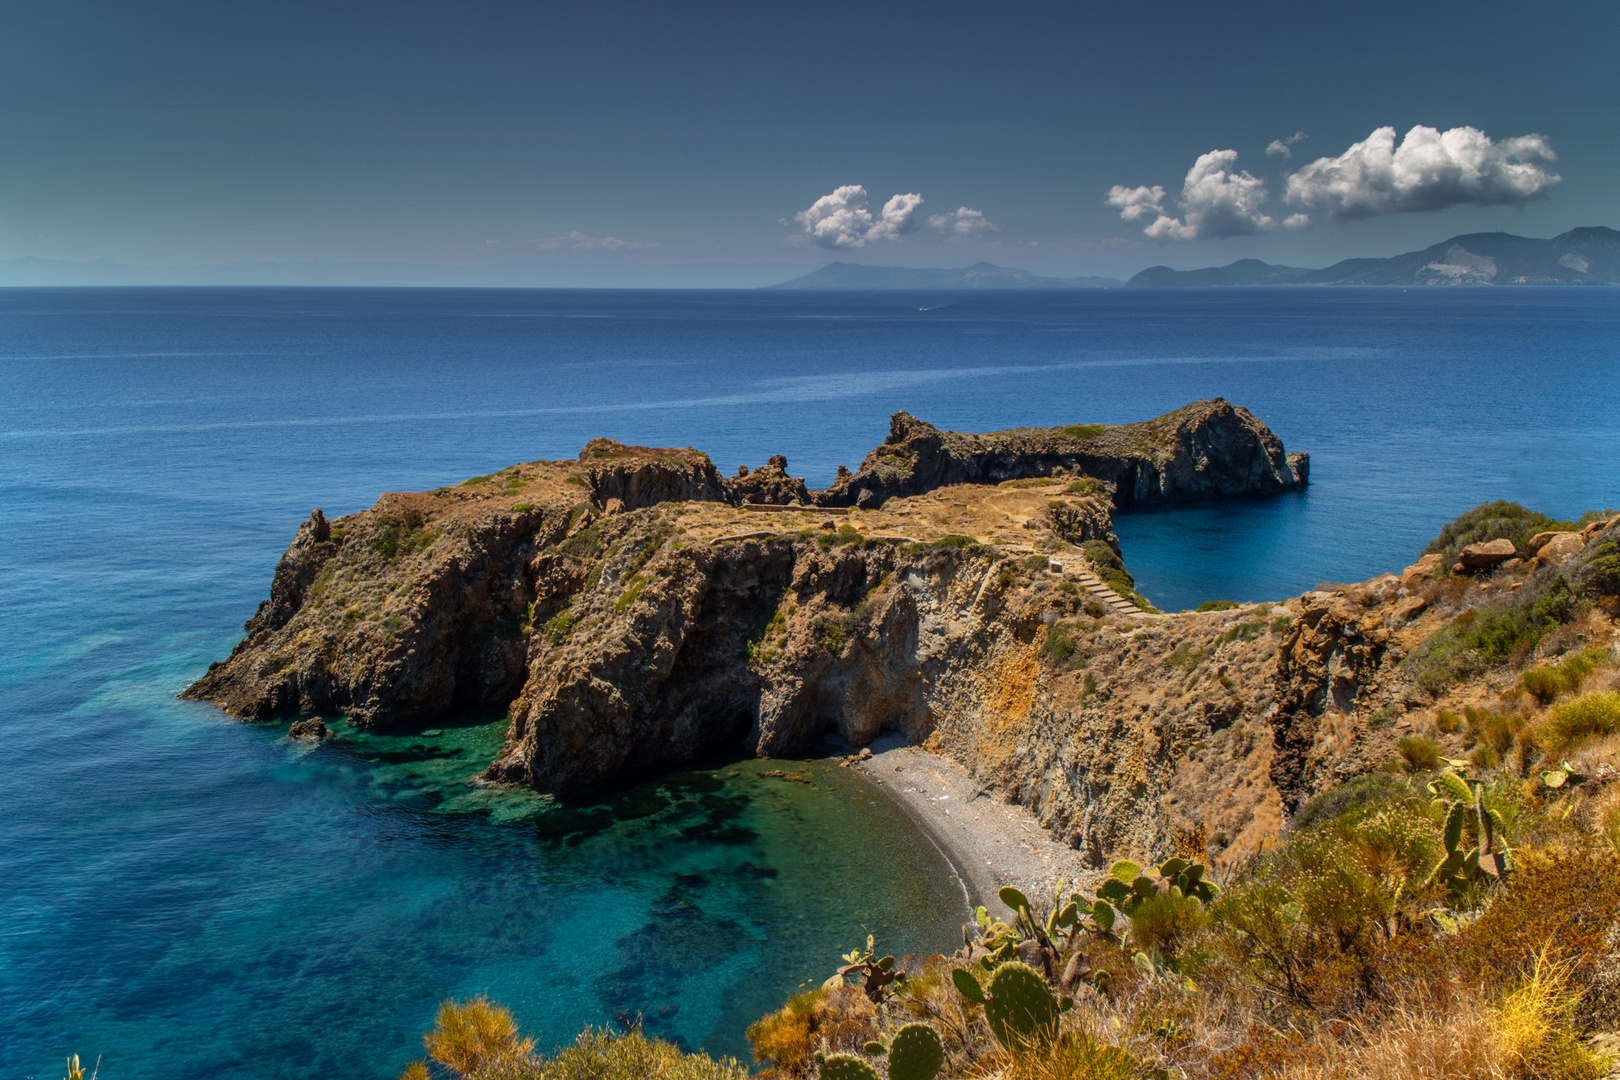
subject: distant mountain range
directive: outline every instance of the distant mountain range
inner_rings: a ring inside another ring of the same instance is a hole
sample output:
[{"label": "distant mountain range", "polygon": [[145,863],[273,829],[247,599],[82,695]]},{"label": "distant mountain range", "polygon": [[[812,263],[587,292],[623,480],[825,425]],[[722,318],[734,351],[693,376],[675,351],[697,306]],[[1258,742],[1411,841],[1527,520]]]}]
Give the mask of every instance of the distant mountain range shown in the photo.
[{"label": "distant mountain range", "polygon": [[1457,236],[1422,250],[1384,259],[1373,258],[1344,260],[1320,271],[1273,265],[1251,259],[1222,266],[1181,272],[1161,265],[1144,270],[1126,282],[1129,287],[1235,286],[1268,284],[1367,286],[1514,285],[1620,285],[1620,232],[1606,227],[1576,228],[1549,240],[1520,237],[1505,233],[1480,233]]},{"label": "distant mountain range", "polygon": [[842,262],[834,262],[807,275],[769,287],[774,289],[845,290],[1005,289],[1092,288],[1118,287],[1125,284],[1117,278],[1095,277],[1060,278],[1040,276],[1024,270],[997,266],[984,261],[961,269],[937,269],[873,266]]},{"label": "distant mountain range", "polygon": [[1477,233],[1454,237],[1425,249],[1388,258],[1349,259],[1323,269],[1289,267],[1246,258],[1225,266],[1182,271],[1159,265],[1142,271],[1126,282],[1100,277],[1056,278],[983,262],[961,269],[919,269],[834,262],[808,275],[769,287],[779,289],[971,289],[1151,287],[1200,287],[1281,285],[1386,286],[1507,285],[1620,285],[1620,231],[1604,227],[1576,228],[1551,239],[1526,238],[1504,233]]}]

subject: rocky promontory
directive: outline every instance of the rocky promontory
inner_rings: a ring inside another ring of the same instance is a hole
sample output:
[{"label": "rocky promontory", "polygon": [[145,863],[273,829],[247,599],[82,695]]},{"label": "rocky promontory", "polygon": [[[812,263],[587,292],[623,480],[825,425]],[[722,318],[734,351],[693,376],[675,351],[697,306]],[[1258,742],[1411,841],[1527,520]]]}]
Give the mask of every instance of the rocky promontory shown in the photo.
[{"label": "rocky promontory", "polygon": [[[1305,483],[1307,465],[1248,412],[1220,401],[1196,403],[1152,422],[971,434],[943,431],[900,412],[887,441],[825,492],[808,490],[779,457],[743,476],[724,478],[702,451],[592,440],[575,461],[533,461],[432,492],[385,494],[372,509],[330,520],[318,509],[300,526],[238,647],[185,692],[248,719],[341,712],[363,727],[418,721],[462,706],[509,709],[507,746],[486,777],[566,792],[676,765],[720,744],[765,755],[792,752],[831,732],[858,746],[887,730],[947,751],[1021,799],[1034,781],[1023,773],[1042,756],[1020,731],[1067,692],[1045,659],[1082,623],[1128,643],[1154,631],[1152,617],[1112,594],[1087,572],[1118,556],[1110,519],[1115,506],[1283,491]],[[1073,718],[1092,726],[1128,690],[1101,663],[1074,685]],[[1108,847],[1127,821],[1105,821],[1068,822]],[[1224,703],[1193,711],[1201,730],[1232,726]]]}]

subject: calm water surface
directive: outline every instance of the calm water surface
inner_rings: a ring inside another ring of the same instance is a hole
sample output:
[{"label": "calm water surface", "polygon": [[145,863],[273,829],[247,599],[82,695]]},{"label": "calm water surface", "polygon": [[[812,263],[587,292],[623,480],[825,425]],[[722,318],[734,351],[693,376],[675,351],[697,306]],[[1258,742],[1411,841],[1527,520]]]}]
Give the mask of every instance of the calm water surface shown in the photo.
[{"label": "calm water surface", "polygon": [[172,695],[233,645],[298,521],[317,505],[333,516],[370,505],[381,491],[430,488],[531,458],[571,457],[590,436],[705,448],[727,472],[779,452],[817,487],[880,441],[896,408],[955,429],[1138,419],[1217,394],[1249,407],[1313,462],[1311,490],[1296,496],[1121,515],[1117,528],[1144,593],[1173,609],[1211,598],[1270,599],[1403,566],[1447,518],[1486,498],[1511,498],[1564,517],[1620,502],[1620,290],[1274,290],[963,295],[324,290],[0,290],[0,746],[0,879],[0,1076],[57,1076],[63,1053],[103,1054],[108,1078],[392,1076],[411,1055],[438,999],[482,991],[508,1002],[546,1046],[627,1012],[689,1045],[743,1054],[742,1027],[804,981],[823,978],[868,926],[895,951],[951,949],[962,898],[933,849],[849,774],[812,764],[809,785],[762,776],[771,763],[718,761],[577,807],[465,785],[500,744],[499,716],[447,716],[425,730],[371,736],[345,729],[318,750],[288,745],[278,726],[243,725]]}]

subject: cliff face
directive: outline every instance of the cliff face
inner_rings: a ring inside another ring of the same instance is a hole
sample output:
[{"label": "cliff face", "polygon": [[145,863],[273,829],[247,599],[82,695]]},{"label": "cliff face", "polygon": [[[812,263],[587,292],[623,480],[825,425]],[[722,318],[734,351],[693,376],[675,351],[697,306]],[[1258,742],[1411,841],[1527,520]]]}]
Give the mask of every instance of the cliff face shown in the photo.
[{"label": "cliff face", "polygon": [[1219,400],[1195,403],[1150,421],[1123,425],[1079,425],[971,434],[942,431],[903,412],[893,417],[889,439],[867,456],[859,471],[814,496],[819,505],[875,507],[890,497],[915,495],[945,485],[995,483],[1010,479],[1048,476],[1059,470],[1095,477],[1112,485],[1116,507],[1245,495],[1270,495],[1308,484],[1308,454],[1286,454],[1281,441],[1247,410]]},{"label": "cliff face", "polygon": [[[342,710],[362,726],[420,720],[463,704],[510,708],[508,740],[488,779],[575,790],[687,761],[716,744],[772,755],[796,750],[831,730],[857,746],[890,729],[955,756],[992,787],[1033,806],[1059,835],[1095,854],[1147,849],[1201,826],[1229,842],[1264,831],[1281,811],[1270,728],[1285,683],[1306,681],[1278,658],[1297,651],[1281,627],[1296,615],[1261,609],[1150,620],[1109,615],[1074,579],[1086,564],[1078,543],[1114,539],[1109,512],[1115,504],[1284,490],[1304,482],[1306,464],[1245,411],[1215,401],[1146,424],[1065,432],[946,433],[898,413],[888,442],[826,492],[807,492],[779,458],[746,477],[724,480],[701,452],[592,441],[575,462],[533,462],[429,493],[385,495],[373,509],[328,522],[319,511],[299,529],[243,642],[186,692],[247,718]],[[1296,711],[1309,724],[1322,703],[1302,690]],[[854,505],[835,517],[806,501]]]}]

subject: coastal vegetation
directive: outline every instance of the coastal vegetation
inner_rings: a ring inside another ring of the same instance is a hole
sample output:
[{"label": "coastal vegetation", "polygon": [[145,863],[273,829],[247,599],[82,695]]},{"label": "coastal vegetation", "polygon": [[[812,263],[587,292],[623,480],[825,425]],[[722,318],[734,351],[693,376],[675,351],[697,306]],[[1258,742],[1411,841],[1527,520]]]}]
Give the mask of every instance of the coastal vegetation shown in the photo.
[{"label": "coastal vegetation", "polygon": [[[879,955],[874,942],[852,952],[823,985],[794,997],[748,1030],[762,1075],[787,1080],[931,1080],[936,1077],[1071,1078],[1434,1078],[1598,1080],[1614,1063],[1609,1049],[1589,1037],[1620,1019],[1620,962],[1612,945],[1620,912],[1620,788],[1586,779],[1556,783],[1539,775],[1443,763],[1405,777],[1385,771],[1356,779],[1310,800],[1274,844],[1237,863],[1216,867],[1174,856],[1155,867],[1119,860],[1094,886],[1030,898],[1014,887],[1000,892],[1010,918],[979,910],[956,954],[900,959]],[[747,1075],[740,1063],[680,1051],[629,1026],[586,1030],[572,1047],[538,1055],[504,1010],[477,999],[445,1005],[424,1041],[436,1072],[419,1062],[401,1080],[451,1076],[480,1080],[625,1080],[647,1076],[723,1080]]]},{"label": "coastal vegetation", "polygon": [[[1323,589],[1283,614],[1219,605],[1178,618],[1222,621],[1204,634],[1166,642],[1156,661],[1164,685],[1205,679],[1236,697],[1242,687],[1213,665],[1258,648],[1277,656],[1278,679],[1311,700],[1311,653],[1342,649],[1363,685],[1410,686],[1396,694],[1348,702],[1361,727],[1341,781],[1305,787],[1287,818],[1247,846],[1196,828],[1164,836],[1150,860],[1120,859],[1085,884],[1001,890],[1000,916],[981,906],[953,955],[886,957],[871,939],[829,967],[827,981],[792,998],[748,1029],[759,1075],[785,1080],[932,1080],[942,1078],[1185,1080],[1442,1078],[1596,1080],[1617,1065],[1611,1033],[1620,1022],[1620,686],[1612,624],[1620,600],[1589,567],[1616,556],[1601,518],[1581,550],[1540,568],[1527,558],[1467,576],[1419,563],[1393,592],[1390,579]],[[660,1076],[730,1079],[745,1068],[658,1042],[632,1021],[583,1033],[575,1045],[545,1056],[503,1022],[482,1057],[453,1057],[458,1010],[488,1010],[477,1002],[447,1005],[426,1045],[438,1075],[473,1079]],[[1039,641],[1050,679],[1075,679],[1080,703],[1096,703],[1099,621],[1058,619]],[[1448,560],[1473,545],[1547,523],[1492,504],[1451,525],[1435,543]],[[850,648],[865,612],[816,615],[816,634]],[[1050,558],[1040,553],[1000,564],[1015,582],[1049,573]],[[788,607],[774,606],[763,639],[781,641]],[[1205,737],[1240,745],[1242,719]],[[1363,638],[1375,617],[1405,635]],[[1328,683],[1321,695],[1323,723],[1339,700]],[[1211,807],[1221,796],[1212,786],[1193,795]],[[1201,740],[1188,755],[1220,754]]]}]

